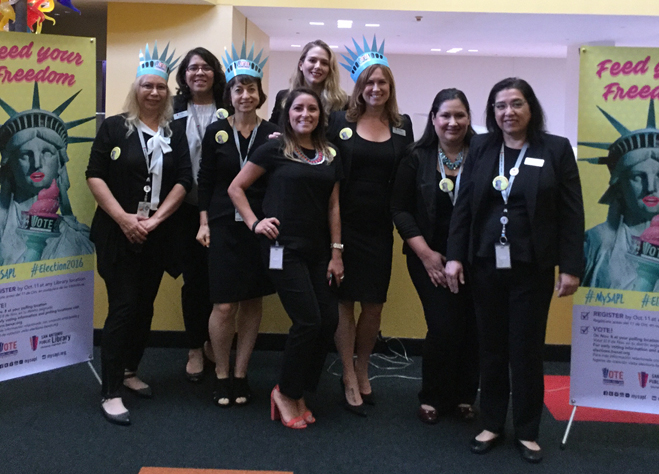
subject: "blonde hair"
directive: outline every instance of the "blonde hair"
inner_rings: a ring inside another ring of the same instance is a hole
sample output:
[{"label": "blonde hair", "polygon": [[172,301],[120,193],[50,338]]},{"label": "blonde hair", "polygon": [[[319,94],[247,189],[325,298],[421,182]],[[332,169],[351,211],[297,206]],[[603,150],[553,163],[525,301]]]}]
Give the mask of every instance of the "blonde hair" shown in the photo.
[{"label": "blonde hair", "polygon": [[389,85],[390,93],[383,112],[383,118],[386,118],[390,125],[399,127],[404,123],[399,112],[397,103],[395,82],[390,68],[382,65],[372,65],[365,69],[358,78],[355,84],[346,115],[346,119],[351,122],[356,122],[365,112],[366,106],[363,95],[367,82],[376,69],[380,69]]},{"label": "blonde hair", "polygon": [[[305,61],[306,57],[311,49],[315,47],[320,47],[328,54],[329,60],[329,71],[327,77],[323,83],[323,88],[320,99],[327,118],[331,112],[343,109],[348,99],[346,92],[341,89],[338,62],[336,56],[328,45],[320,39],[314,41],[307,43],[302,50],[299,60],[296,66],[296,70],[290,81],[289,93],[296,89],[309,87],[300,68],[301,63]],[[285,101],[280,105],[284,106]]]},{"label": "blonde hair", "polygon": [[[126,136],[129,136],[132,132],[136,130],[140,119],[140,107],[137,99],[140,86],[145,82],[148,75],[144,75],[135,79],[127,96],[124,104],[123,111],[126,115],[125,120],[125,124],[128,130]],[[171,136],[171,131],[169,124],[173,116],[173,108],[172,95],[168,85],[167,88],[167,95],[158,117],[158,123],[165,131],[166,136]]]}]

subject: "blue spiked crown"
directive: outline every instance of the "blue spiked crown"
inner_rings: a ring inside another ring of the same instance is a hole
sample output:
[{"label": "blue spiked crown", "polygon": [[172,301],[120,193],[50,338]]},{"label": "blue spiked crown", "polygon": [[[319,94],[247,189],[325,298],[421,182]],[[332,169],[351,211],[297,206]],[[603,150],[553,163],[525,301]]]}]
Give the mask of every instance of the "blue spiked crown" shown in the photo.
[{"label": "blue spiked crown", "polygon": [[157,46],[157,41],[155,41],[153,49],[153,53],[149,53],[149,46],[147,42],[144,54],[140,49],[139,58],[139,65],[136,77],[139,77],[143,75],[152,74],[161,77],[167,81],[170,73],[175,69],[180,58],[180,56],[174,60],[175,49],[168,58],[167,56],[169,45],[169,42],[160,56],[158,53]]},{"label": "blue spiked crown", "polygon": [[9,119],[0,127],[0,151],[4,150],[8,142],[12,136],[21,131],[31,128],[38,128],[42,127],[50,129],[57,133],[65,144],[86,142],[93,141],[94,137],[72,137],[68,135],[68,130],[82,124],[95,119],[95,116],[80,119],[66,122],[59,117],[62,113],[78,95],[81,91],[74,94],[51,112],[40,108],[40,99],[38,85],[35,81],[34,86],[32,108],[21,112],[17,111],[0,98],[0,106],[9,115]]},{"label": "blue spiked crown", "polygon": [[263,68],[267,61],[267,57],[261,61],[262,49],[256,57],[254,57],[254,43],[248,56],[246,53],[246,46],[244,40],[243,42],[240,55],[239,56],[233,44],[232,45],[232,56],[226,50],[223,58],[223,62],[225,66],[225,74],[227,82],[239,75],[247,75],[261,79],[263,76]]},{"label": "blue spiked crown", "polygon": [[358,44],[353,37],[353,43],[355,47],[355,53],[346,46],[346,49],[351,56],[342,55],[346,62],[340,64],[349,71],[355,83],[363,71],[370,66],[375,65],[381,65],[389,67],[389,63],[384,53],[384,40],[378,49],[376,39],[374,35],[372,45],[370,48],[364,36],[363,39],[363,50]]}]

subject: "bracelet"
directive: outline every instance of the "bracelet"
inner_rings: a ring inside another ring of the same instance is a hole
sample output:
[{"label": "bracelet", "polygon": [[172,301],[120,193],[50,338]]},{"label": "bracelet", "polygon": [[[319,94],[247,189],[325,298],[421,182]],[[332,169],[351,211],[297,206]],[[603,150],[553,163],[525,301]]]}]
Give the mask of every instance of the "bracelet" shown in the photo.
[{"label": "bracelet", "polygon": [[251,228],[252,232],[255,233],[257,225],[262,221],[258,219],[257,219],[253,224]]},{"label": "bracelet", "polygon": [[331,249],[336,249],[342,251],[344,250],[344,245],[341,243],[332,243],[330,246]]}]

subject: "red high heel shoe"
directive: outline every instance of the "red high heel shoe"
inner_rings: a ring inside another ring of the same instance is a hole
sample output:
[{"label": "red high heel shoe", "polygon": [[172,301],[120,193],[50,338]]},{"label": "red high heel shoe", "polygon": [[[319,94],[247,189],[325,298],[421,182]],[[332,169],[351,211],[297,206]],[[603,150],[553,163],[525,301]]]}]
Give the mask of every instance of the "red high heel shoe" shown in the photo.
[{"label": "red high heel shoe", "polygon": [[[275,401],[275,392],[279,392],[279,387],[278,385],[273,388],[271,395],[271,420],[275,421],[277,420],[281,420],[281,422],[285,427],[293,429],[303,429],[307,427],[304,415],[293,418],[287,422],[285,422],[277,405]],[[297,424],[302,421],[302,424]]]}]

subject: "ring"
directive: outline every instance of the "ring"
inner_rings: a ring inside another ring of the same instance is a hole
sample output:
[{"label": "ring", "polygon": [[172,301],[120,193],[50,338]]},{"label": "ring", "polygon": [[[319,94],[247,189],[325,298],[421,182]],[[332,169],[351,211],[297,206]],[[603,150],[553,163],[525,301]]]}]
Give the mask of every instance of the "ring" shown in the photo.
[{"label": "ring", "polygon": [[340,278],[341,281],[345,279],[344,278],[346,277],[342,276]]}]

